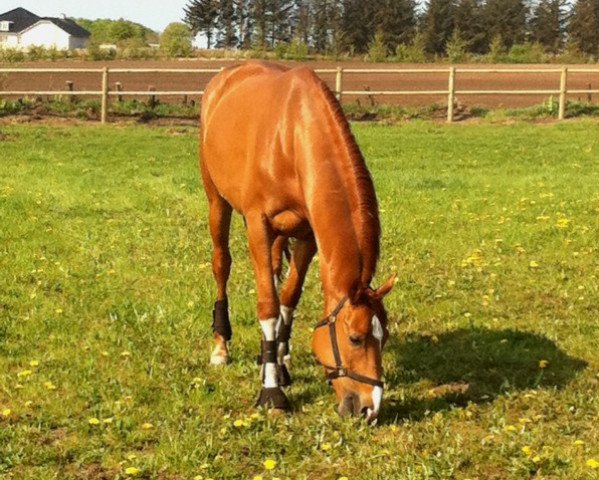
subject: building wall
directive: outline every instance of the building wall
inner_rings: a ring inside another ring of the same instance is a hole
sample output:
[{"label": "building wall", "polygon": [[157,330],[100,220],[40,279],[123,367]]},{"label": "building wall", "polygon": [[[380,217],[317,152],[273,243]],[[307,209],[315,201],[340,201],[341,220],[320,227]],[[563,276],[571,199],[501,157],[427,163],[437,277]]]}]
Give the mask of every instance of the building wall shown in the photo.
[{"label": "building wall", "polygon": [[69,39],[69,48],[72,49],[81,49],[86,48],[87,44],[87,40],[86,38],[70,36]]},{"label": "building wall", "polygon": [[16,48],[18,45],[18,36],[15,34],[8,34],[5,32],[0,32],[0,49],[1,47],[8,48]]},{"label": "building wall", "polygon": [[22,48],[26,48],[33,45],[42,46],[48,48],[53,46],[59,49],[68,49],[70,46],[70,35],[50,21],[41,21],[21,33],[19,43]]}]

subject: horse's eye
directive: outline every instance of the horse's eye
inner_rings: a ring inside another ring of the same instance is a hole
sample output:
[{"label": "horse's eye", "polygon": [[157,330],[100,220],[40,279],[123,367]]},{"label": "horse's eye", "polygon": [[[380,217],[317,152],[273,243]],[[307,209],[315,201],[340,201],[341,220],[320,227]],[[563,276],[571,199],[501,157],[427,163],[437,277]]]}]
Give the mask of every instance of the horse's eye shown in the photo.
[{"label": "horse's eye", "polygon": [[362,346],[364,342],[364,338],[363,336],[355,335],[350,335],[349,338],[352,345],[358,347],[358,346]]}]

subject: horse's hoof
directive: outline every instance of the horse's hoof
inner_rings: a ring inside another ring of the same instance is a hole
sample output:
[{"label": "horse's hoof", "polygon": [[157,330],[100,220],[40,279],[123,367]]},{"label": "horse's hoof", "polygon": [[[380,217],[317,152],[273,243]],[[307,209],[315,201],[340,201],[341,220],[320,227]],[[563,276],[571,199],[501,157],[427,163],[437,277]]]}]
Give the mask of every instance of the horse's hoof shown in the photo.
[{"label": "horse's hoof", "polygon": [[288,400],[286,396],[280,387],[265,388],[263,387],[257,400],[256,405],[257,407],[261,407],[261,406],[277,410],[286,411],[290,409],[290,405]]},{"label": "horse's hoof", "polygon": [[230,363],[231,359],[229,355],[225,352],[223,352],[219,350],[212,353],[210,359],[210,364],[215,366],[226,365]]}]

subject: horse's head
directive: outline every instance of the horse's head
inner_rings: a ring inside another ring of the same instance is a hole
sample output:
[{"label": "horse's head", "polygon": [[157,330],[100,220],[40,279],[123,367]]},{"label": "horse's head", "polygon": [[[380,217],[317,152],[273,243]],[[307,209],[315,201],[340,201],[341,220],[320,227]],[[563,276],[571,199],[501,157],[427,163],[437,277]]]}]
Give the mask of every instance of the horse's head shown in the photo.
[{"label": "horse's head", "polygon": [[358,288],[340,302],[331,315],[319,323],[314,331],[312,342],[313,351],[317,359],[324,367],[335,391],[339,403],[338,410],[341,415],[365,415],[369,422],[376,418],[380,409],[383,391],[382,377],[382,350],[388,338],[387,315],[382,301],[384,296],[390,292],[395,281],[394,275],[382,286],[377,289],[367,288]]}]

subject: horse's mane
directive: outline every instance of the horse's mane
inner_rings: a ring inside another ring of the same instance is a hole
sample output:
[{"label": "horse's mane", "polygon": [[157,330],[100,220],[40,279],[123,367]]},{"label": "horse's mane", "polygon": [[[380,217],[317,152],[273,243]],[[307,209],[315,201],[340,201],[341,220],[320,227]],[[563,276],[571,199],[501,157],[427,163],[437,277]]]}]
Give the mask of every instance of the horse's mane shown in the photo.
[{"label": "horse's mane", "polygon": [[374,276],[380,251],[380,239],[381,229],[378,210],[378,205],[373,183],[371,176],[366,166],[364,158],[353,135],[340,103],[323,81],[319,79],[322,91],[335,123],[339,128],[346,154],[336,160],[344,162],[340,170],[344,175],[345,182],[352,187],[352,191],[356,194],[353,214],[360,253],[362,257],[360,287],[367,287]]}]

